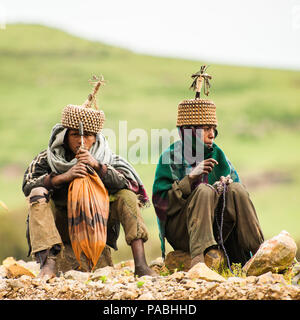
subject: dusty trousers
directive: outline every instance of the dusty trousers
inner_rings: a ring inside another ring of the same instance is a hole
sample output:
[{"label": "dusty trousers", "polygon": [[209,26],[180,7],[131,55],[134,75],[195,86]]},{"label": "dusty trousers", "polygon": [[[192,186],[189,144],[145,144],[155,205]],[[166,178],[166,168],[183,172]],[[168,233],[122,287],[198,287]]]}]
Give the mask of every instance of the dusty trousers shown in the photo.
[{"label": "dusty trousers", "polygon": [[[28,229],[32,256],[39,251],[50,249],[56,245],[61,245],[63,249],[65,245],[70,245],[68,226],[67,206],[62,206],[56,205],[50,198],[50,202],[44,195],[48,193],[45,188],[34,188],[29,197],[30,201],[29,210]],[[107,221],[107,244],[117,250],[116,242],[119,235],[119,228],[121,223],[124,230],[125,238],[129,246],[134,239],[142,239],[144,242],[148,240],[148,232],[140,211],[136,194],[129,190],[123,189],[113,195],[113,200],[110,204],[109,217]]]},{"label": "dusty trousers", "polygon": [[[166,237],[168,241],[175,250],[182,250],[190,253],[192,258],[204,252],[208,248],[218,244],[220,237],[216,222],[216,215],[217,209],[220,204],[220,195],[215,192],[211,187],[205,184],[200,184],[191,194],[188,198],[186,203],[179,213],[167,217],[166,228]],[[222,235],[226,250],[232,262],[244,264],[250,258],[250,251],[253,255],[264,240],[255,209],[244,186],[240,183],[231,183],[227,189],[225,197],[225,205]]]}]

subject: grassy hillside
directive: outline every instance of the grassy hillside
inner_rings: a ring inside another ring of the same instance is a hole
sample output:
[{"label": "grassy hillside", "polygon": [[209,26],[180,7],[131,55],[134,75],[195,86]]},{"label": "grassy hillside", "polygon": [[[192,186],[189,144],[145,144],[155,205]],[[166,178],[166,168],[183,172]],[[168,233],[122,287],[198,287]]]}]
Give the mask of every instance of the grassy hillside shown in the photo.
[{"label": "grassy hillside", "polygon": [[[39,151],[46,148],[52,126],[59,121],[62,108],[68,104],[80,104],[84,102],[91,88],[87,81],[94,74],[103,74],[108,82],[99,95],[99,103],[106,115],[106,128],[112,128],[118,136],[119,120],[128,120],[128,132],[135,128],[145,129],[150,136],[150,130],[156,128],[174,129],[176,121],[177,104],[183,99],[192,98],[194,94],[188,89],[191,82],[190,74],[200,69],[200,65],[210,61],[192,61],[154,57],[135,54],[129,51],[81,39],[51,28],[33,25],[8,25],[6,29],[0,32],[0,104],[1,108],[0,125],[1,148],[0,157],[0,199],[6,203],[10,211],[0,210],[0,241],[5,244],[0,250],[0,260],[10,254],[23,259],[27,249],[24,236],[27,211],[25,200],[21,191],[22,175],[28,164]],[[292,71],[218,65],[212,65],[208,70],[213,77],[210,98],[216,103],[219,123],[219,134],[216,143],[221,146],[233,163],[250,192],[266,237],[270,238],[285,228],[296,239],[300,239],[300,150],[299,146],[300,130],[300,72]],[[160,255],[155,215],[152,207],[144,211],[144,217],[150,231],[150,239],[146,245],[148,259]],[[137,164],[136,168],[142,177],[150,196],[156,164]],[[115,260],[125,259],[130,250],[114,253]],[[123,248],[123,240],[118,244]],[[135,142],[128,141],[128,146]]]}]

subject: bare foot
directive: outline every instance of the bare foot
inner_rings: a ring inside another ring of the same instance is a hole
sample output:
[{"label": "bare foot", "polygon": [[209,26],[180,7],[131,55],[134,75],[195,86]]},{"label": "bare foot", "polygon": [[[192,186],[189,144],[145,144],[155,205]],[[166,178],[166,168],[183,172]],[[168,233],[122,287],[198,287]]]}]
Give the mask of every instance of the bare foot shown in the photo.
[{"label": "bare foot", "polygon": [[134,275],[140,277],[147,275],[151,276],[155,277],[153,276],[158,276],[158,275],[155,271],[150,268],[151,267],[146,266],[138,267],[140,266],[135,266],[135,270]]},{"label": "bare foot", "polygon": [[54,259],[48,257],[45,264],[44,265],[41,269],[41,270],[38,276],[40,278],[46,279],[50,279],[56,277],[56,263]]}]

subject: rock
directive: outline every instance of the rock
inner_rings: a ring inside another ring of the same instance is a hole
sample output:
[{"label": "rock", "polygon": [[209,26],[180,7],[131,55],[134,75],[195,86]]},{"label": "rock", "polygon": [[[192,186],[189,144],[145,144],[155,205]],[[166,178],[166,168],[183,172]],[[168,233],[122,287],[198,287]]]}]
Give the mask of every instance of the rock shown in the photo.
[{"label": "rock", "polygon": [[34,278],[35,276],[30,270],[24,267],[20,264],[12,257],[8,257],[3,261],[3,265],[6,269],[7,271],[7,275],[5,275],[9,278],[17,278],[23,276],[21,275],[26,275],[31,277]]},{"label": "rock", "polygon": [[103,268],[100,268],[96,270],[90,275],[90,279],[94,281],[103,280],[109,277],[111,277],[113,276],[114,268],[109,266],[107,266]]},{"label": "rock", "polygon": [[227,280],[227,282],[235,283],[239,283],[239,284],[247,282],[246,281],[246,279],[238,277],[229,277]]},{"label": "rock", "polygon": [[187,277],[191,279],[199,279],[199,278],[207,281],[211,281],[222,282],[226,281],[225,279],[216,272],[207,267],[204,263],[199,262],[187,272]]},{"label": "rock", "polygon": [[5,280],[1,279],[0,280],[0,292],[6,289],[7,287],[7,282]]},{"label": "rock", "polygon": [[86,272],[83,272],[74,270],[68,270],[64,275],[65,278],[67,279],[71,279],[76,280],[81,282],[85,282],[89,279],[90,273]]},{"label": "rock", "polygon": [[176,268],[177,270],[178,271],[183,271],[187,272],[190,268],[191,264],[191,258],[189,253],[180,250],[176,250],[168,253],[165,260],[165,265],[169,270],[170,272],[174,272]]},{"label": "rock", "polygon": [[135,268],[134,261],[135,260],[128,260],[126,261],[122,261],[115,265],[114,266],[115,268],[119,270],[125,267],[129,267],[133,272]]},{"label": "rock", "polygon": [[296,263],[292,266],[291,271],[292,277],[291,282],[292,284],[300,287],[300,264],[297,260]]},{"label": "rock", "polygon": [[292,278],[291,283],[292,281],[292,284],[300,287],[300,273],[298,274]]},{"label": "rock", "polygon": [[191,280],[187,280],[186,283],[183,284],[183,287],[187,289],[191,288],[196,289],[194,288],[198,288],[198,285],[195,281]]},{"label": "rock", "polygon": [[291,265],[295,257],[297,249],[296,243],[289,234],[289,233],[285,231],[281,231],[278,235],[264,242],[260,247],[254,256],[244,265],[243,270],[247,275],[259,276],[266,272],[270,271],[274,273],[282,271]]},{"label": "rock", "polygon": [[153,293],[148,292],[146,293],[144,293],[140,296],[139,297],[137,300],[155,300],[155,299],[152,294]]},{"label": "rock", "polygon": [[22,282],[20,279],[9,279],[8,278],[7,283],[11,288],[16,289],[23,288],[24,286],[23,280]]},{"label": "rock", "polygon": [[18,260],[17,262],[24,267],[29,270],[34,274],[37,276],[39,274],[40,270],[40,264],[35,261],[24,262],[23,260]]},{"label": "rock", "polygon": [[150,268],[155,266],[162,267],[164,266],[164,261],[162,257],[159,257],[154,260],[152,261],[151,262],[149,265]]},{"label": "rock", "polygon": [[0,279],[3,278],[5,278],[7,275],[7,270],[2,264],[0,267]]},{"label": "rock", "polygon": [[177,281],[178,282],[180,282],[184,277],[184,273],[182,272],[175,272],[172,274],[167,278],[172,279],[173,279]]},{"label": "rock", "polygon": [[257,283],[258,279],[257,277],[253,276],[247,276],[249,277],[245,277],[247,278],[245,279],[247,284],[253,284]]},{"label": "rock", "polygon": [[[74,270],[78,269],[79,265],[78,261],[77,261],[75,256],[71,245],[69,244],[65,244],[64,247],[63,254],[59,254],[57,257],[56,263],[58,272],[60,271],[64,273],[70,270]],[[113,266],[113,264],[111,256],[111,249],[107,246],[105,246],[103,250],[95,268],[95,269],[104,267],[109,266]],[[82,253],[81,258],[81,270],[84,271],[90,271],[87,261],[84,255]]]},{"label": "rock", "polygon": [[268,272],[258,277],[258,281],[257,284],[263,284],[272,283],[270,284],[277,283],[281,283],[285,284],[285,281],[283,275],[279,274],[273,274],[270,272]]}]

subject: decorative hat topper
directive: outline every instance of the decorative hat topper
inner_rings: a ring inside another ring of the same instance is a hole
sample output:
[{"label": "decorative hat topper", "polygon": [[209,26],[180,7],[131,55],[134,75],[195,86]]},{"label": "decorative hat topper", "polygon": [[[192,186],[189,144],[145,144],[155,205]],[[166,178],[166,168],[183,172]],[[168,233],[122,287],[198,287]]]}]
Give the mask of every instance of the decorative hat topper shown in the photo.
[{"label": "decorative hat topper", "polygon": [[201,65],[200,71],[199,71],[191,76],[194,80],[190,88],[191,89],[192,89],[197,92],[196,93],[195,99],[200,98],[201,88],[202,90],[203,80],[204,82],[204,94],[208,96],[209,94],[210,83],[209,82],[212,78],[211,76],[206,73],[208,66],[204,65],[202,67]]},{"label": "decorative hat topper", "polygon": [[105,81],[102,75],[99,77],[93,76],[89,82],[94,86],[93,93],[89,94],[87,99],[81,106],[75,105],[68,105],[63,109],[61,122],[64,127],[74,129],[80,129],[80,123],[82,123],[84,131],[94,133],[96,134],[102,130],[105,119],[104,112],[100,110],[97,104],[96,95],[99,90],[100,86],[105,84]]},{"label": "decorative hat topper", "polygon": [[213,125],[217,126],[216,107],[213,101],[204,99],[200,99],[201,90],[204,83],[204,94],[208,96],[209,90],[211,86],[209,81],[213,78],[205,72],[208,67],[204,64],[197,73],[195,73],[191,76],[194,80],[190,88],[196,91],[195,99],[184,100],[178,104],[177,125],[178,127],[187,125],[188,126],[209,125]]}]

